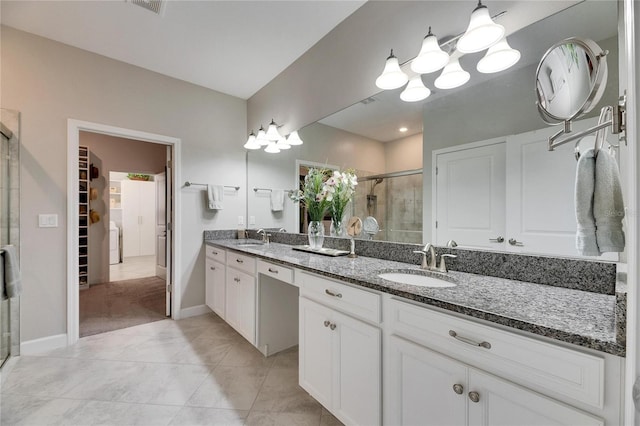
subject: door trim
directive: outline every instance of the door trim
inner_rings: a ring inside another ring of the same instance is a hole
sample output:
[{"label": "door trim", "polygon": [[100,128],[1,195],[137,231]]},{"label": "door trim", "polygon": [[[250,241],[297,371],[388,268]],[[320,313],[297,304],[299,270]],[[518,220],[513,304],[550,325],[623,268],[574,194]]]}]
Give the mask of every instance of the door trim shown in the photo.
[{"label": "door trim", "polygon": [[[173,167],[172,183],[174,188],[179,188],[178,184],[180,180],[181,148],[181,139],[168,136],[73,119],[67,119],[67,262],[67,345],[73,345],[79,338],[79,283],[77,271],[79,267],[77,238],[79,227],[78,215],[71,213],[76,211],[79,200],[78,179],[78,152],[80,131],[85,131],[141,141],[167,145],[173,148]],[[181,222],[180,218],[181,204],[180,192],[175,190],[172,208],[173,238],[171,244],[172,257],[171,280],[173,287],[171,295],[172,311],[172,319],[180,319],[179,308],[181,304],[181,283],[177,278],[181,276],[181,255],[179,250],[181,239]]]}]

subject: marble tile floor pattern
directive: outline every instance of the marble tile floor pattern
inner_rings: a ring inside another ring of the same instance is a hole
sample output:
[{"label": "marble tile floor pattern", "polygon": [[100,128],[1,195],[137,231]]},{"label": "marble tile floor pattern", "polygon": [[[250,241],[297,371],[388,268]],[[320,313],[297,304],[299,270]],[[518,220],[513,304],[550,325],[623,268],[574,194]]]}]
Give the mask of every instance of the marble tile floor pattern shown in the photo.
[{"label": "marble tile floor pattern", "polygon": [[117,281],[141,278],[148,277],[156,275],[155,269],[156,259],[155,255],[150,256],[145,256],[125,257],[121,263],[110,265],[109,269],[110,275],[109,277],[110,281]]},{"label": "marble tile floor pattern", "polygon": [[17,359],[8,373],[2,377],[0,421],[2,425],[277,425],[305,425],[325,426],[342,424],[298,386],[298,350],[294,348],[266,358],[214,313],[177,321],[164,320],[83,338],[75,345],[34,356],[22,356]]}]

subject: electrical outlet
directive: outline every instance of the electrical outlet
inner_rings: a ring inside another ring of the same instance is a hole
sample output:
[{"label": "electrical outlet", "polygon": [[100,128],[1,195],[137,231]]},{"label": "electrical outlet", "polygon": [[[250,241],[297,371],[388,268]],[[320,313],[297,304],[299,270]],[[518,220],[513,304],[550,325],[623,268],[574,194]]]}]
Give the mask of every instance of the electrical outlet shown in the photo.
[{"label": "electrical outlet", "polygon": [[56,214],[39,214],[38,217],[38,223],[40,228],[53,227],[58,227],[58,215]]}]

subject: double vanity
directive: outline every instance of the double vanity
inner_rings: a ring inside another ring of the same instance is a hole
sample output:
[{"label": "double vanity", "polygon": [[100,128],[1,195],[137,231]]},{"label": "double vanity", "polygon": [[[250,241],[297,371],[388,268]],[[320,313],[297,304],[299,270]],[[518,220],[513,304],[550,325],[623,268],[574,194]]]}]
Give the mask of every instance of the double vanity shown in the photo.
[{"label": "double vanity", "polygon": [[[525,424],[610,425],[622,423],[624,344],[623,296],[615,292],[615,265],[571,260],[562,266],[567,282],[575,281],[572,269],[587,269],[597,291],[576,289],[576,282],[565,286],[540,284],[534,270],[530,282],[463,271],[465,251],[459,250],[459,258],[451,261],[450,271],[445,275],[420,269],[420,262],[411,263],[392,260],[410,258],[417,246],[375,242],[362,242],[362,252],[377,252],[382,257],[331,257],[294,250],[291,245],[304,244],[299,235],[274,233],[274,242],[265,245],[254,239],[236,239],[223,231],[205,232],[207,305],[267,356],[299,344],[299,384],[344,424],[372,425],[429,424]],[[496,266],[504,276],[507,265],[521,265],[519,272],[536,263],[554,262],[549,258],[518,255]],[[605,272],[592,269],[602,264]],[[608,283],[600,285],[603,275]],[[537,276],[546,270],[537,268]]]}]

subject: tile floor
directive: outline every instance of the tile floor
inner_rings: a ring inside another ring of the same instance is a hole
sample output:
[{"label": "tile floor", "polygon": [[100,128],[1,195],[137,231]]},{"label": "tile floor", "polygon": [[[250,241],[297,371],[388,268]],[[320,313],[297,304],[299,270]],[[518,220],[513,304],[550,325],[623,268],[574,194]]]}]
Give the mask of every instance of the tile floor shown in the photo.
[{"label": "tile floor", "polygon": [[155,255],[151,256],[147,256],[125,257],[121,263],[110,265],[110,275],[109,277],[110,281],[117,281],[141,278],[148,277],[156,275],[155,268],[155,261],[156,263]]},{"label": "tile floor", "polygon": [[298,385],[297,348],[266,358],[214,313],[178,321],[164,320],[83,338],[74,346],[34,356],[19,356],[9,372],[2,377],[0,421],[2,425],[305,425],[325,426],[341,424]]}]

